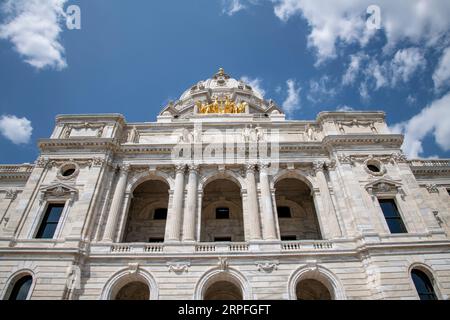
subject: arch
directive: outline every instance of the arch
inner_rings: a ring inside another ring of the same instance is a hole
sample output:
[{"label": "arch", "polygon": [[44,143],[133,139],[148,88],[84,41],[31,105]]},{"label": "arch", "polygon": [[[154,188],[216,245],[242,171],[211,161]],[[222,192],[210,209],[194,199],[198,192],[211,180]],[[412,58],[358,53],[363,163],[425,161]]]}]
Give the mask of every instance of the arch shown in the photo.
[{"label": "arch", "polygon": [[293,169],[283,169],[278,172],[271,180],[270,185],[271,189],[273,189],[277,182],[278,182],[284,179],[290,178],[299,180],[305,183],[309,188],[312,192],[314,189],[314,182],[310,177],[306,175],[304,171]]},{"label": "arch", "polygon": [[412,287],[418,298],[420,298],[418,293],[414,282],[412,276],[413,271],[416,270],[420,271],[426,275],[431,283],[432,287],[433,287],[434,293],[437,299],[442,299],[441,290],[439,286],[439,283],[436,278],[435,273],[432,268],[425,264],[426,263],[418,262],[414,262],[409,266],[408,271],[408,277]]},{"label": "arch", "polygon": [[230,180],[234,182],[239,186],[241,190],[244,190],[246,185],[245,183],[245,179],[241,177],[241,176],[230,170],[224,170],[226,171],[218,172],[211,172],[211,173],[201,177],[198,184],[198,188],[199,192],[202,192],[207,185],[215,180],[223,179],[228,180]]},{"label": "arch", "polygon": [[145,270],[138,268],[135,270],[130,267],[118,271],[108,280],[103,288],[100,298],[102,300],[112,300],[119,291],[122,288],[126,285],[133,282],[142,282],[148,286],[149,290],[149,294],[150,300],[157,300],[159,296],[159,292],[158,288],[157,283],[151,273]]},{"label": "arch", "polygon": [[290,208],[291,212],[291,217],[287,219],[278,218],[278,227],[281,239],[287,236],[290,238],[294,237],[298,240],[318,240],[323,238],[322,227],[319,218],[316,203],[315,195],[312,194],[310,186],[303,179],[299,179],[297,176],[283,175],[276,180],[274,187],[275,204],[278,213],[278,206],[286,206]]},{"label": "arch", "polygon": [[252,290],[250,284],[243,274],[237,270],[229,267],[225,270],[216,267],[209,270],[200,278],[195,287],[193,299],[196,300],[203,300],[203,299],[208,288],[215,283],[222,281],[230,282],[236,286],[241,290],[242,296],[244,300],[252,300],[253,298]]},{"label": "arch", "polygon": [[155,241],[159,242],[164,240],[167,219],[159,220],[155,220],[153,214],[155,209],[159,207],[164,208],[168,210],[170,203],[170,187],[166,182],[159,179],[148,179],[136,186],[133,192],[133,197],[130,201],[124,220],[124,225],[122,229],[121,238],[123,242],[144,242]]},{"label": "arch", "polygon": [[336,275],[325,267],[319,265],[315,265],[311,266],[306,265],[300,267],[293,272],[290,277],[288,281],[288,296],[290,300],[297,300],[296,290],[299,282],[303,280],[310,279],[317,280],[327,288],[331,295],[332,300],[344,300],[346,299],[343,287]]},{"label": "arch", "polygon": [[[240,186],[234,179],[216,177],[211,180],[204,186],[201,207],[201,213],[199,221],[200,225],[200,241],[206,242],[213,241],[245,241],[245,233],[243,209],[244,209],[242,194]],[[229,218],[221,219],[216,219],[216,210],[221,207],[227,207],[229,210]]]},{"label": "arch", "polygon": [[136,175],[130,179],[127,185],[126,192],[127,193],[133,193],[136,188],[143,183],[150,180],[156,180],[161,181],[167,184],[168,185],[170,190],[174,190],[174,179],[167,173],[160,171],[148,171]]},{"label": "arch", "polygon": [[34,272],[30,269],[22,269],[17,271],[10,275],[10,276],[7,280],[1,294],[1,300],[5,300],[9,299],[9,297],[16,283],[21,279],[25,277],[30,276],[32,279],[31,285],[30,285],[26,299],[27,301],[31,298],[36,282],[36,277]]}]

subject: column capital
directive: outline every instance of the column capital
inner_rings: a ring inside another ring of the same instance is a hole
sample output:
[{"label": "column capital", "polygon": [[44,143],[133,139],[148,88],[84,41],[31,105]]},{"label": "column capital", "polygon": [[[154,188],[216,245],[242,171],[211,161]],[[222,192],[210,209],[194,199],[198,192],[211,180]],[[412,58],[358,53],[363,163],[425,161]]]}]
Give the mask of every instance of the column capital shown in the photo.
[{"label": "column capital", "polygon": [[189,164],[188,167],[189,172],[193,172],[198,173],[199,171],[199,165],[197,164]]},{"label": "column capital", "polygon": [[268,170],[270,166],[270,162],[259,162],[258,166],[261,172],[262,171],[266,171]]},{"label": "column capital", "polygon": [[125,174],[129,172],[131,168],[131,165],[129,164],[122,164],[118,166],[119,169],[121,173]]},{"label": "column capital", "polygon": [[313,164],[313,169],[315,172],[319,172],[319,171],[323,172],[325,167],[325,162],[323,161],[314,161]]},{"label": "column capital", "polygon": [[186,164],[179,164],[175,165],[175,171],[177,174],[180,173],[184,173],[186,169]]},{"label": "column capital", "polygon": [[255,173],[256,169],[256,163],[247,163],[246,165],[245,163],[246,172],[249,173]]}]

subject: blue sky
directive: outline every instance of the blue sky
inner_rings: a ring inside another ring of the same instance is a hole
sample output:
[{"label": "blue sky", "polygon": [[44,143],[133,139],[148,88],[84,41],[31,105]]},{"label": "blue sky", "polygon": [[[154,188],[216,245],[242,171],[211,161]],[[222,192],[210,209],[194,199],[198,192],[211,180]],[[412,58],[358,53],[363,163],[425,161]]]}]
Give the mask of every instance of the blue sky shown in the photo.
[{"label": "blue sky", "polygon": [[[170,0],[158,1],[136,0],[3,0],[0,18],[0,163],[34,162],[38,154],[37,140],[51,135],[56,114],[106,113],[121,112],[128,121],[154,121],[161,108],[170,100],[176,100],[183,91],[200,80],[208,78],[221,67],[234,78],[245,78],[284,108],[292,119],[314,119],[320,111],[342,109],[367,110],[383,110],[393,131],[407,134],[405,152],[411,157],[433,157],[450,158],[450,49],[449,32],[450,1],[422,1],[401,0],[392,5],[390,1],[341,0],[337,1],[270,0]],[[62,16],[68,5],[78,5],[81,10],[81,30],[69,30]],[[368,29],[366,9],[372,3],[380,5],[381,30]]]}]

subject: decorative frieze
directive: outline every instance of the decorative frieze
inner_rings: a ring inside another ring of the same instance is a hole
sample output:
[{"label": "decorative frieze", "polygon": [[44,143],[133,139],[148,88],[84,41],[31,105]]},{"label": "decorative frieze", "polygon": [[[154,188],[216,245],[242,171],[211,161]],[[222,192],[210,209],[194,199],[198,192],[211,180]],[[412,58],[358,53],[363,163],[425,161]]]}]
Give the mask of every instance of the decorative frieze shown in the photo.
[{"label": "decorative frieze", "polygon": [[6,199],[10,199],[12,200],[16,199],[17,196],[19,191],[15,189],[10,189],[6,191],[5,199],[6,197]]},{"label": "decorative frieze", "polygon": [[219,269],[224,271],[228,269],[229,265],[229,263],[228,258],[224,257],[218,257],[218,265]]},{"label": "decorative frieze", "polygon": [[169,273],[170,272],[173,272],[177,274],[186,273],[187,273],[190,266],[190,263],[188,262],[168,262],[167,264]]},{"label": "decorative frieze", "polygon": [[426,184],[425,187],[429,193],[437,193],[439,192],[438,187],[436,184]]},{"label": "decorative frieze", "polygon": [[266,261],[262,262],[257,262],[256,264],[258,271],[263,271],[267,273],[270,273],[278,269],[279,262],[277,261]]}]

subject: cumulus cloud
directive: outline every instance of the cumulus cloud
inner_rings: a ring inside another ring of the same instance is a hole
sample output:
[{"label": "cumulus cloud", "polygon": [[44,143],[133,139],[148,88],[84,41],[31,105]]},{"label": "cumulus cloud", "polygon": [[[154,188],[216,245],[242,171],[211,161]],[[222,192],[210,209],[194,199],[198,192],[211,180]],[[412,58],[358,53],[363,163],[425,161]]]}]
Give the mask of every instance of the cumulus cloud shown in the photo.
[{"label": "cumulus cloud", "polygon": [[42,69],[46,67],[54,68],[59,70],[65,68],[67,65],[64,55],[64,48],[59,41],[59,36],[62,31],[60,25],[61,20],[65,15],[63,10],[63,6],[67,0],[7,0],[1,8],[6,17],[5,21],[0,26],[0,38],[10,40],[14,46],[15,50],[24,58],[25,62],[38,69]]},{"label": "cumulus cloud", "polygon": [[426,66],[426,61],[423,52],[418,48],[413,47],[397,51],[391,63],[392,81],[392,85],[395,86],[399,81],[408,82],[412,76],[417,70],[424,69]]},{"label": "cumulus cloud", "polygon": [[255,91],[261,94],[262,97],[264,97],[266,92],[265,91],[262,87],[261,85],[262,81],[262,79],[258,78],[251,78],[247,76],[242,76],[240,80],[250,85],[254,91]]},{"label": "cumulus cloud", "polygon": [[246,6],[239,0],[222,0],[222,12],[230,16],[246,8]]},{"label": "cumulus cloud", "polygon": [[450,76],[450,47],[449,47],[444,50],[444,51],[440,59],[437,67],[433,75],[433,79],[436,91],[437,90],[438,90],[445,86],[449,84]]},{"label": "cumulus cloud", "polygon": [[286,80],[287,90],[287,96],[282,105],[283,110],[285,111],[288,116],[292,116],[292,115],[296,110],[300,109],[300,94],[301,88],[296,84],[295,80],[291,79]]},{"label": "cumulus cloud", "polygon": [[[373,4],[373,0],[335,0],[331,5],[329,0],[271,0],[275,3],[274,12],[278,18],[285,21],[296,15],[304,17],[312,29],[308,37],[308,44],[316,50],[318,64],[324,61],[336,57],[336,48],[338,43],[349,44],[358,44],[362,47],[366,46],[369,41],[376,33],[376,29],[366,28],[366,9]],[[414,1],[408,0],[379,0],[375,3],[381,8],[381,26],[387,38],[386,50],[393,49],[399,42],[408,41],[414,44],[424,44],[428,46],[434,45],[446,36],[446,32],[450,29],[450,21],[448,17],[450,13],[450,1],[434,0],[418,0]]]},{"label": "cumulus cloud", "polygon": [[423,152],[423,139],[430,134],[433,135],[437,144],[443,151],[450,151],[450,125],[450,92],[443,97],[433,102],[419,113],[407,121],[396,124],[391,127],[391,131],[395,133],[403,133],[405,136],[403,147],[404,152],[411,158],[418,158]]},{"label": "cumulus cloud", "polygon": [[337,93],[335,88],[329,86],[329,82],[331,81],[329,76],[325,75],[318,80],[311,80],[310,82],[310,86],[309,91],[307,97],[308,100],[314,103],[317,103],[329,98],[333,98],[336,94]]},{"label": "cumulus cloud", "polygon": [[29,142],[31,137],[32,131],[33,129],[30,121],[26,118],[19,118],[13,115],[2,115],[0,118],[0,133],[6,138],[15,144],[25,144]]},{"label": "cumulus cloud", "polygon": [[354,111],[354,108],[351,107],[346,105],[343,105],[338,107],[337,106],[336,111],[341,112],[347,112]]},{"label": "cumulus cloud", "polygon": [[350,56],[350,62],[348,67],[342,79],[343,86],[344,85],[349,85],[354,83],[357,76],[359,72],[363,61],[369,59],[368,55],[365,54],[361,52]]}]

